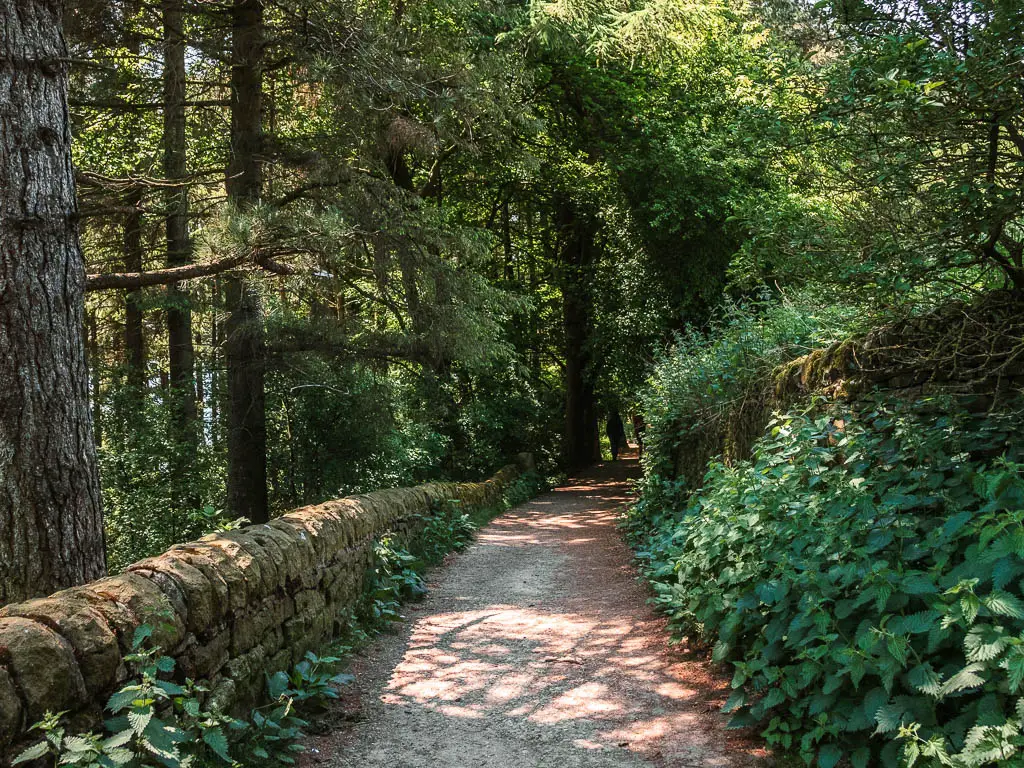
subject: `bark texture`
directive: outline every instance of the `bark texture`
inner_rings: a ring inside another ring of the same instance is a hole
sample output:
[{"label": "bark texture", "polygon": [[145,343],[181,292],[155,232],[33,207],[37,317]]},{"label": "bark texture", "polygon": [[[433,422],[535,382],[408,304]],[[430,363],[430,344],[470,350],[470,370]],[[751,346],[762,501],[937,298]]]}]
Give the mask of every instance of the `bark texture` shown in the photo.
[{"label": "bark texture", "polygon": [[89,403],[84,341],[84,267],[79,243],[67,104],[67,52],[61,33],[61,0],[0,0],[0,604],[50,592],[103,576],[105,568],[101,502]]},{"label": "bark texture", "polygon": [[601,459],[591,355],[592,313],[591,269],[595,255],[593,224],[578,216],[570,204],[563,204],[559,210],[560,229],[565,240],[561,255],[566,395],[566,459],[570,470],[579,470]]},{"label": "bark texture", "polygon": [[[171,269],[192,263],[192,247],[189,230],[189,202],[187,185],[186,104],[186,71],[182,0],[162,0],[162,18],[164,34],[164,170],[167,180],[178,184],[169,188],[167,196],[166,238],[167,248],[166,266]],[[174,282],[167,286],[167,318],[170,384],[175,404],[175,420],[179,431],[185,439],[192,434],[197,413],[194,354],[191,311],[188,293]]]},{"label": "bark texture", "polygon": [[[246,517],[253,522],[265,522],[269,517],[267,493],[265,392],[265,348],[261,306],[257,289],[242,273],[232,273],[225,282],[225,295],[230,315],[226,325],[225,349],[228,381],[228,472],[227,485],[228,507],[233,515]],[[231,135],[231,154],[227,180],[228,197],[241,211],[259,201],[262,187],[261,151],[263,135],[262,128],[263,0],[235,0],[233,5]]]}]

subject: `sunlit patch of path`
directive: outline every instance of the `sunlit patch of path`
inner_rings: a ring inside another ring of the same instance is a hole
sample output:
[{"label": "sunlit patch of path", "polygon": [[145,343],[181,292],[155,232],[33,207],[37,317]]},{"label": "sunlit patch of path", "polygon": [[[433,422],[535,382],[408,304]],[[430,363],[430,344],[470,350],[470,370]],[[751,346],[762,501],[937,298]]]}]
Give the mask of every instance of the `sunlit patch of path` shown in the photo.
[{"label": "sunlit patch of path", "polygon": [[630,554],[616,529],[617,515],[628,500],[629,478],[637,471],[634,460],[599,466],[589,474],[501,516],[481,532],[475,544],[438,574],[429,598],[415,608],[403,632],[375,643],[357,669],[361,693],[357,720],[339,723],[331,733],[312,741],[307,761],[335,766],[402,768],[504,766],[553,768],[643,766],[732,768],[763,763],[764,753],[744,736],[726,730],[718,709],[728,692],[727,682],[701,659],[689,658],[668,648],[664,623],[645,603],[648,595],[630,566]]}]

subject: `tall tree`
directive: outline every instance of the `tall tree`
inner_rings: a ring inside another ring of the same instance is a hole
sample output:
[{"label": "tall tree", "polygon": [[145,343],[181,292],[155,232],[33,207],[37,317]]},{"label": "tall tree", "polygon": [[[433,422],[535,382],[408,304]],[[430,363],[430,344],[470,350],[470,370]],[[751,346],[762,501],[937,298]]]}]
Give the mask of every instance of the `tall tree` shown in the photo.
[{"label": "tall tree", "polygon": [[563,245],[560,266],[562,272],[561,289],[562,294],[565,370],[565,408],[566,416],[565,449],[567,465],[571,470],[578,470],[600,460],[600,449],[594,371],[591,358],[593,345],[593,273],[596,256],[594,222],[568,201],[562,201],[558,207]]},{"label": "tall tree", "polygon": [[0,321],[0,604],[46,593],[100,576],[106,571],[100,491],[90,412],[84,342],[84,267],[79,243],[67,100],[67,51],[61,31],[62,3],[58,0],[0,0],[0,143],[0,283],[3,287]]},{"label": "tall tree", "polygon": [[[225,292],[229,313],[227,325],[226,352],[229,402],[227,504],[232,514],[245,517],[254,522],[265,522],[269,517],[266,468],[265,347],[261,302],[257,286],[240,273],[231,273],[226,281]],[[232,43],[230,159],[227,176],[227,196],[239,212],[248,211],[259,201],[262,187],[261,151],[263,138],[262,122],[264,34],[263,0],[235,0],[232,9],[233,28]]]},{"label": "tall tree", "polygon": [[[179,0],[163,0],[161,6],[163,30],[164,58],[163,89],[164,106],[163,113],[164,173],[168,182],[166,223],[167,267],[174,268],[192,262],[192,247],[189,230],[189,199],[186,133],[186,69],[183,1]],[[188,294],[173,282],[167,288],[167,312],[169,377],[175,409],[175,421],[182,437],[187,437],[192,429],[196,414],[195,369],[191,314]]]}]

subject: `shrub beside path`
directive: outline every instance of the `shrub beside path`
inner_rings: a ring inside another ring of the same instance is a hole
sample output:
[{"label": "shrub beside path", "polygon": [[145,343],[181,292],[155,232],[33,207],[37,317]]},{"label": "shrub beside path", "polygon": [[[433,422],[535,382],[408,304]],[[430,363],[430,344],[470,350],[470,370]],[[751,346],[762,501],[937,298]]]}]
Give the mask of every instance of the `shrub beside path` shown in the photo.
[{"label": "shrub beside path", "polygon": [[665,622],[646,605],[648,591],[636,579],[629,551],[616,528],[617,514],[629,500],[629,480],[638,473],[635,459],[600,465],[570,483],[503,514],[480,532],[474,545],[434,573],[429,597],[406,608],[408,620],[396,634],[380,637],[355,664],[356,688],[333,714],[330,732],[311,740],[303,764],[348,768],[617,768],[631,766],[736,768],[768,764],[771,760],[747,735],[725,730],[726,718],[718,710],[729,694],[728,679],[699,656],[669,647]]}]

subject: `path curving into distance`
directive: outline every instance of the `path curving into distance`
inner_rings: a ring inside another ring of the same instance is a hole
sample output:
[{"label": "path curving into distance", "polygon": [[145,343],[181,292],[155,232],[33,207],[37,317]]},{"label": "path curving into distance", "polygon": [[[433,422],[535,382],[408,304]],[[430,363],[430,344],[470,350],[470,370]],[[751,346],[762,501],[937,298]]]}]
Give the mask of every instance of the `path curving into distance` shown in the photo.
[{"label": "path curving into distance", "polygon": [[629,499],[630,479],[638,473],[635,459],[600,465],[562,487],[506,512],[481,531],[473,545],[432,574],[430,595],[423,601],[406,607],[407,623],[395,634],[381,637],[357,660],[355,689],[332,714],[328,733],[309,740],[302,765],[338,768],[503,768],[738,767],[770,764],[770,759],[750,738],[725,729],[726,718],[718,710],[729,694],[727,678],[699,658],[669,646],[665,623],[645,602],[650,595],[631,567],[631,554],[616,528],[617,516]]}]

